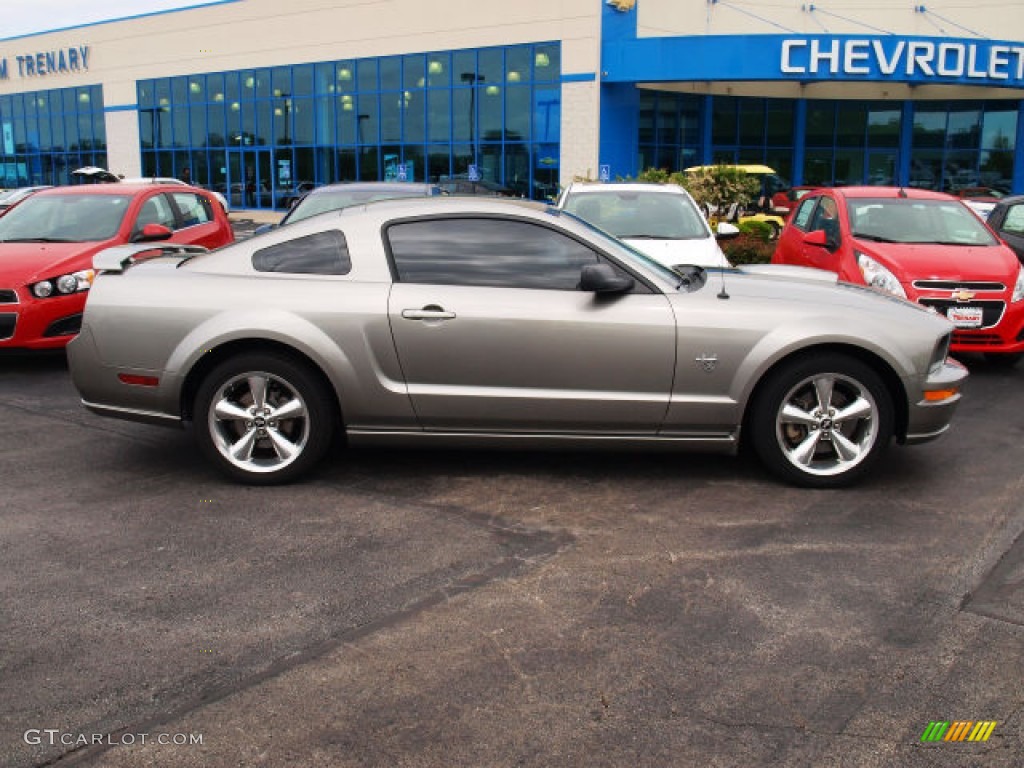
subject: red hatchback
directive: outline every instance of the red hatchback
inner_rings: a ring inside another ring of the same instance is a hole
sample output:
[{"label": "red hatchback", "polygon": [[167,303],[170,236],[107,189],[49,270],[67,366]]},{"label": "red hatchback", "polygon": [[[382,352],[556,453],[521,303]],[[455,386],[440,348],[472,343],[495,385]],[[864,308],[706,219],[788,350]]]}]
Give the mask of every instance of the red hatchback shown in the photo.
[{"label": "red hatchback", "polygon": [[63,347],[79,330],[86,297],[93,279],[92,258],[98,251],[113,246],[132,242],[163,241],[216,248],[234,241],[231,226],[221,206],[208,192],[195,188],[147,183],[62,187],[39,191],[0,217],[0,348],[42,349]]},{"label": "red hatchback", "polygon": [[881,187],[847,187],[815,190],[802,199],[779,239],[772,263],[813,267],[838,273],[840,280],[867,285],[931,308],[947,317],[955,326],[952,351],[982,353],[995,362],[1014,364],[1024,353],[1024,270],[1012,251],[960,201],[948,195],[923,190]]}]

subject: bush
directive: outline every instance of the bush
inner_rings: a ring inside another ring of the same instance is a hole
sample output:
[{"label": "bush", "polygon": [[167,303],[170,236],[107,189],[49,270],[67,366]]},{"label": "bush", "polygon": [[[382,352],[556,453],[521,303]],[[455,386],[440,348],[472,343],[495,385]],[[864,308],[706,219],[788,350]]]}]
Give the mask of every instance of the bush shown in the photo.
[{"label": "bush", "polygon": [[767,243],[772,240],[772,226],[762,221],[750,220],[748,221],[739,222],[735,225],[740,229],[741,234],[746,234],[763,241]]},{"label": "bush", "polygon": [[[748,264],[759,264],[770,263],[776,245],[759,234],[741,231],[741,233],[734,238],[720,242],[722,250],[731,263],[735,265]],[[755,228],[768,227],[761,222],[749,222],[748,225],[757,224]]]}]

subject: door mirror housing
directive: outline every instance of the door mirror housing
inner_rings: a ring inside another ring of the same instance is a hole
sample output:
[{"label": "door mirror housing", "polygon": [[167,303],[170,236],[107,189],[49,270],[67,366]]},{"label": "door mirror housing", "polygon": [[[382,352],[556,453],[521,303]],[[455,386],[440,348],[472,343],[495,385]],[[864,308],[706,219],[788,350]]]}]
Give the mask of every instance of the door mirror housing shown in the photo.
[{"label": "door mirror housing", "polygon": [[719,222],[715,229],[715,237],[719,240],[728,240],[737,237],[740,233],[739,228],[732,224],[727,222]]},{"label": "door mirror housing", "polygon": [[837,227],[832,231],[828,231],[821,229],[806,233],[803,238],[805,244],[824,248],[831,252],[837,250],[840,244],[840,240]]},{"label": "door mirror housing", "polygon": [[131,237],[131,242],[152,242],[166,240],[172,237],[173,233],[169,228],[163,225],[154,223],[150,223],[143,226],[142,230]]},{"label": "door mirror housing", "polygon": [[632,289],[635,283],[633,278],[622,274],[609,264],[600,263],[585,266],[581,273],[580,290],[593,293],[606,294],[623,293]]}]

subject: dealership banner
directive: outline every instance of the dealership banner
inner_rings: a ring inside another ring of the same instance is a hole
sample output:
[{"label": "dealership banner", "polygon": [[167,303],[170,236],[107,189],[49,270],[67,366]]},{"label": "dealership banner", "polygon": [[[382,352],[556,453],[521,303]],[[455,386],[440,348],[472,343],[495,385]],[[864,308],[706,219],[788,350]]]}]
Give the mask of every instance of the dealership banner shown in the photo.
[{"label": "dealership banner", "polygon": [[914,84],[956,84],[1024,88],[1024,41],[887,36],[821,35],[740,35],[734,36],[655,37],[605,41],[603,50],[602,79],[607,82],[732,81],[890,81]]}]

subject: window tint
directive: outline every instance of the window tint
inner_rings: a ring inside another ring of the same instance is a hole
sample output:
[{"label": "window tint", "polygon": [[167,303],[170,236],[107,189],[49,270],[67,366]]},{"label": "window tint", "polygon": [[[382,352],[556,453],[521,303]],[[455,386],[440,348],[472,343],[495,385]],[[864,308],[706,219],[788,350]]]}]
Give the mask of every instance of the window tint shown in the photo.
[{"label": "window tint", "polygon": [[806,198],[801,203],[794,217],[794,225],[798,228],[806,232],[810,218],[818,198]]},{"label": "window tint", "polygon": [[1024,204],[1018,204],[1011,207],[1007,210],[1005,220],[1002,226],[1002,230],[1009,232],[1013,234],[1024,235]]},{"label": "window tint", "polygon": [[387,234],[400,281],[412,283],[485,286],[558,290],[577,290],[583,266],[598,263],[597,254],[582,244],[563,234],[532,223],[497,219],[429,219],[392,225]]},{"label": "window tint", "polygon": [[173,211],[168,200],[164,195],[160,194],[146,200],[141,209],[135,227],[135,231],[141,231],[146,224],[159,224],[171,229],[175,229],[175,220]]},{"label": "window tint", "polygon": [[214,217],[209,201],[200,195],[189,192],[174,192],[172,197],[182,217],[182,227],[188,227],[211,222]]},{"label": "window tint", "polygon": [[351,272],[351,261],[344,235],[338,230],[329,230],[257,250],[252,258],[254,268],[258,271],[303,274],[326,274],[341,275]]}]

